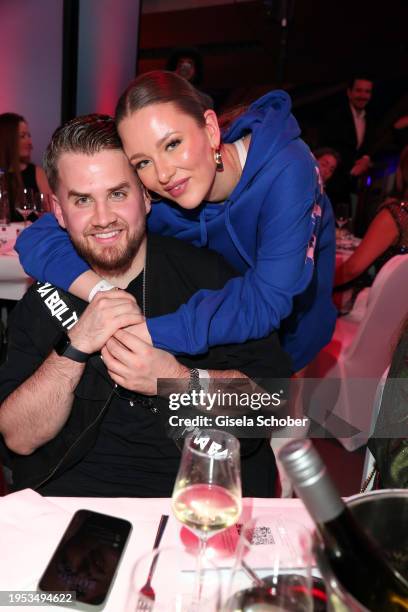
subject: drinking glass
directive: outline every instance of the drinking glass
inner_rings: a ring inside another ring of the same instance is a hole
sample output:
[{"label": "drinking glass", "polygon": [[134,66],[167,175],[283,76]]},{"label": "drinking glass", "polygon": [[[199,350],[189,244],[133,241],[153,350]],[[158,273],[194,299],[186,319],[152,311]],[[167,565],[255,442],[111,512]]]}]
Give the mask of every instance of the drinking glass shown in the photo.
[{"label": "drinking glass", "polygon": [[201,598],[202,582],[202,570],[208,538],[226,529],[236,523],[241,513],[242,506],[241,491],[239,441],[233,436],[224,431],[210,430],[201,430],[199,434],[187,437],[185,443],[172,497],[172,509],[177,519],[199,538],[199,550],[197,560],[196,585],[196,598],[198,602]]},{"label": "drinking glass", "polygon": [[348,223],[349,219],[350,207],[348,203],[340,203],[336,205],[336,223],[339,229],[340,236],[342,236],[346,233],[343,227]]},{"label": "drinking glass", "polygon": [[7,191],[0,189],[0,226],[4,226],[10,223],[10,212],[8,195]]},{"label": "drinking glass", "polygon": [[38,217],[42,217],[46,213],[52,211],[51,202],[51,197],[49,194],[39,193],[35,193],[33,197],[34,204],[33,213]]},{"label": "drinking glass", "polygon": [[19,202],[16,207],[17,212],[23,217],[24,221],[24,227],[26,227],[28,218],[33,212],[35,208],[34,197],[34,193],[32,189],[26,189],[26,187],[23,191],[23,196],[22,201]]},{"label": "drinking glass", "polygon": [[308,529],[302,524],[282,516],[264,515],[251,520],[242,527],[235,565],[232,573],[226,602],[223,608],[224,612],[253,612],[257,611],[282,612],[312,612],[313,606],[311,584],[312,548],[311,535]]},{"label": "drinking glass", "polygon": [[202,570],[201,582],[202,588],[201,598],[198,603],[195,598],[196,574],[196,557],[184,549],[173,547],[164,547],[153,550],[142,556],[136,563],[133,569],[124,612],[219,612],[221,604],[221,587],[220,572],[212,561],[206,560]]}]

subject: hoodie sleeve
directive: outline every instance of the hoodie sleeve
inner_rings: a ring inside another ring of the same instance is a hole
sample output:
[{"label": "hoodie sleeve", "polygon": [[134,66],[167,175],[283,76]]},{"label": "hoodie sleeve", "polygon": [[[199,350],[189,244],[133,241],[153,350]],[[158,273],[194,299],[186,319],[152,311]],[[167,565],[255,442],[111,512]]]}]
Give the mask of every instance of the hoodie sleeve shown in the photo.
[{"label": "hoodie sleeve", "polygon": [[[264,193],[264,201],[257,221],[258,229],[258,240],[254,266],[249,269],[244,276],[232,279],[226,283],[223,289],[217,291],[201,290],[174,313],[148,320],[147,325],[155,346],[176,353],[198,354],[207,351],[209,346],[228,343],[240,343],[250,339],[266,337],[272,330],[279,328],[280,324],[292,311],[294,297],[305,291],[312,279],[314,271],[314,252],[320,228],[321,206],[317,199],[324,201],[317,184],[313,160],[308,163],[304,159],[293,159],[289,156],[270,186],[267,171],[255,180],[264,182],[263,188],[254,190],[253,198],[260,193]],[[248,194],[248,215],[250,210],[250,188]]]},{"label": "hoodie sleeve", "polygon": [[61,228],[53,214],[48,213],[22,232],[16,241],[16,249],[19,255],[21,264],[28,275],[43,282],[47,281],[67,291],[76,278],[89,269],[87,263],[79,257],[66,231]]}]

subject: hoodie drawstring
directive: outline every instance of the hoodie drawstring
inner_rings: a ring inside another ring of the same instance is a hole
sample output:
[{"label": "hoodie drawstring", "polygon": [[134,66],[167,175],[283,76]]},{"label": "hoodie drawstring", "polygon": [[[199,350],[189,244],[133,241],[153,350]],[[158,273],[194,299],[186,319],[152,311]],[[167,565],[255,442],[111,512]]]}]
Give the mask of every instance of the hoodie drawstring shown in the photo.
[{"label": "hoodie drawstring", "polygon": [[205,213],[205,208],[203,208],[200,213],[200,247],[206,247],[208,243],[208,235],[206,222]]}]

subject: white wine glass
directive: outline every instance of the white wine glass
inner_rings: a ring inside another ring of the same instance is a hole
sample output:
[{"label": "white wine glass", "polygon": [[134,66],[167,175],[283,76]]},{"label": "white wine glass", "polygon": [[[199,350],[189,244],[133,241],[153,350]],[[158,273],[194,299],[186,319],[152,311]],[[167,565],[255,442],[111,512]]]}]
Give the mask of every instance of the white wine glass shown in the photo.
[{"label": "white wine glass", "polygon": [[37,218],[41,217],[48,212],[52,212],[51,199],[51,195],[44,193],[35,193],[33,198],[34,204],[33,212]]},{"label": "white wine glass", "polygon": [[343,229],[347,224],[349,220],[350,205],[346,202],[336,204],[336,223],[339,229],[340,237],[344,237],[345,233],[347,232]]},{"label": "white wine glass", "polygon": [[198,603],[202,597],[202,571],[208,538],[230,527],[238,521],[242,508],[242,500],[240,470],[240,442],[232,435],[221,430],[201,430],[199,434],[187,437],[185,443],[172,497],[172,508],[176,518],[199,538],[199,548],[197,562],[195,596]]},{"label": "white wine glass", "polygon": [[23,193],[22,201],[19,202],[16,207],[16,211],[23,217],[24,221],[24,227],[26,227],[28,218],[35,210],[34,193],[32,189],[28,189],[24,188]]},{"label": "white wine glass", "polygon": [[10,211],[8,195],[7,191],[0,189],[0,226],[2,226],[2,229],[10,223]]}]

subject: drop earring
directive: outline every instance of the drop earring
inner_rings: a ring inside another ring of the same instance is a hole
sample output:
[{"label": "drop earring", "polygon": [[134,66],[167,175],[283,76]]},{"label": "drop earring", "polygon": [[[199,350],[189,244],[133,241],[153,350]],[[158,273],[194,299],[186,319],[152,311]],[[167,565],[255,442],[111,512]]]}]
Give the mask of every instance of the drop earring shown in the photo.
[{"label": "drop earring", "polygon": [[219,148],[214,151],[214,158],[216,166],[216,170],[217,172],[221,172],[224,171],[224,166],[221,153],[220,148]]}]

